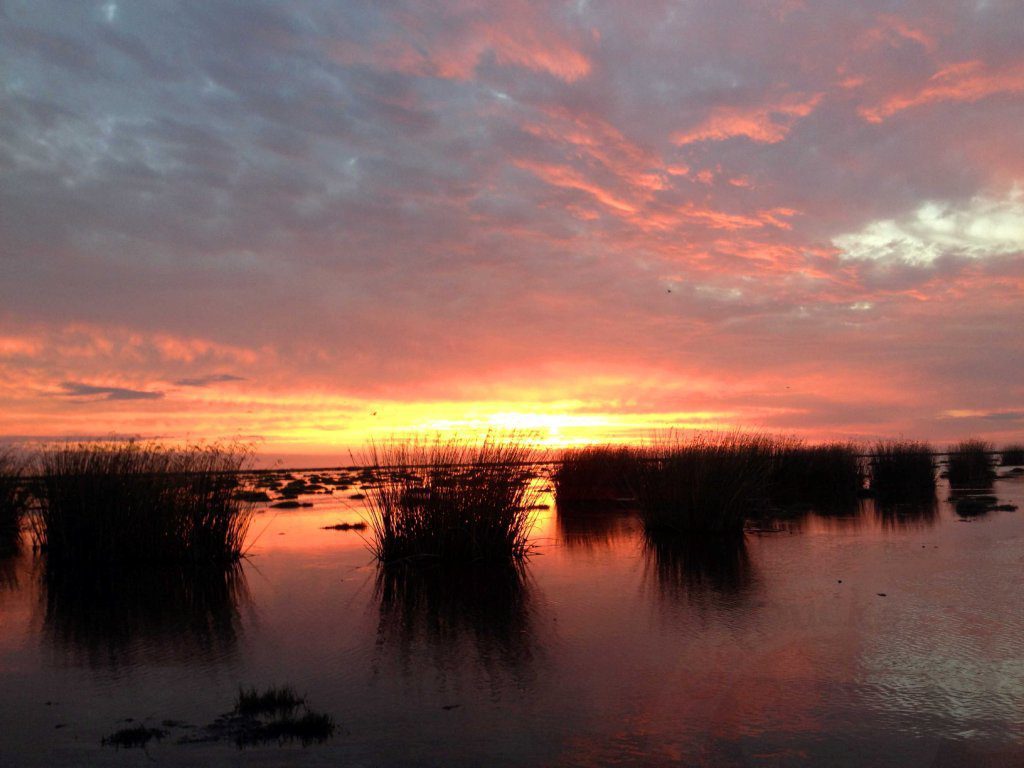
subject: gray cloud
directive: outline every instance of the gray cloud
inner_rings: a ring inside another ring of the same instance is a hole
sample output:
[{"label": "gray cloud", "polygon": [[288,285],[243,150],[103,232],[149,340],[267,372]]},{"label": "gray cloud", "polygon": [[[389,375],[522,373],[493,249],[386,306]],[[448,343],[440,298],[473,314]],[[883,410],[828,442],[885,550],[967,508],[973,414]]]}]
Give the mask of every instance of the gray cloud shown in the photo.
[{"label": "gray cloud", "polygon": [[[0,19],[0,229],[4,234],[4,327],[86,325],[122,333],[203,339],[262,352],[246,365],[197,350],[184,362],[130,346],[38,364],[49,382],[95,380],[108,373],[201,387],[220,363],[252,382],[284,387],[299,367],[305,384],[356,396],[487,389],[489,377],[559,363],[709,377],[732,383],[797,370],[835,376],[927,381],[932,413],[976,397],[1005,410],[1020,408],[1023,342],[999,327],[1022,313],[1023,256],[1003,245],[975,259],[977,199],[1003,210],[1024,177],[1020,3],[971,4],[942,0],[795,3],[758,0],[705,3],[447,3],[442,10],[410,1],[382,4],[211,2],[119,3],[115,14],[91,4],[6,3]],[[928,200],[948,207],[956,247],[929,250],[935,231],[908,228]],[[835,241],[845,235],[869,245],[881,237],[885,258],[838,259]],[[861,418],[822,410],[800,422]],[[936,82],[950,84],[942,98],[927,99]],[[930,256],[907,264],[911,246]],[[900,406],[878,401],[881,414]]]},{"label": "gray cloud", "polygon": [[217,383],[235,382],[246,381],[245,377],[229,374],[210,374],[201,376],[177,379],[173,383],[178,386],[195,387],[205,387]]},{"label": "gray cloud", "polygon": [[91,398],[109,401],[155,400],[164,398],[164,393],[159,391],[147,391],[116,387],[95,386],[80,382],[65,382],[61,384],[63,390],[62,396],[77,398]]}]

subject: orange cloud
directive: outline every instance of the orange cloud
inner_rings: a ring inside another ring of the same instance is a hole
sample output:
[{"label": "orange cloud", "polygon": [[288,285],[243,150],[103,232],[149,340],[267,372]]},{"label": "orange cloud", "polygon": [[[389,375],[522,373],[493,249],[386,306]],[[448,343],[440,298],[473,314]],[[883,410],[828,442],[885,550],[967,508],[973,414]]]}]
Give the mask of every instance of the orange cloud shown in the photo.
[{"label": "orange cloud", "polygon": [[858,47],[869,48],[877,45],[886,44],[898,47],[907,41],[915,43],[929,51],[934,50],[937,46],[936,38],[924,30],[895,15],[884,14],[878,17],[878,24],[864,32],[859,41]]},{"label": "orange cloud", "polygon": [[720,141],[735,137],[745,137],[757,143],[777,143],[783,141],[797,121],[813,112],[824,93],[810,94],[791,94],[773,103],[753,106],[723,106],[714,108],[708,118],[692,129],[677,133],[671,138],[679,146],[701,141]]},{"label": "orange cloud", "polygon": [[637,207],[629,202],[624,200],[608,190],[586,178],[583,174],[570,167],[552,164],[548,164],[525,160],[519,160],[514,163],[519,167],[528,170],[547,183],[558,187],[581,190],[588,193],[601,203],[619,213],[637,213]]},{"label": "orange cloud", "polygon": [[974,102],[999,93],[1024,93],[1024,63],[1016,64],[1002,69],[994,70],[981,61],[973,60],[951,64],[936,72],[924,86],[912,91],[891,96],[879,104],[860,108],[859,112],[863,118],[872,123],[881,123],[887,118],[901,111],[937,102]]}]

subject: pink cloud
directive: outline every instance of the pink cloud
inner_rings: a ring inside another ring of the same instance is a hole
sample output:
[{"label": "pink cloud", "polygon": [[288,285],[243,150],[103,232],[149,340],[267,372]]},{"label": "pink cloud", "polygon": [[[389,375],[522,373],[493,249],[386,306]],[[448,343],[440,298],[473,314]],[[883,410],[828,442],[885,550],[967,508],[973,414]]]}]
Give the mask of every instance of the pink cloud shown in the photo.
[{"label": "pink cloud", "polygon": [[824,93],[806,94],[788,94],[769,103],[750,106],[722,106],[713,108],[709,116],[695,127],[674,134],[672,139],[678,146],[703,141],[721,141],[736,137],[745,137],[755,142],[772,144],[783,141],[796,123],[813,112],[823,97]]},{"label": "pink cloud", "polygon": [[950,64],[937,71],[921,86],[889,96],[876,104],[863,107],[859,110],[862,117],[871,123],[880,123],[898,112],[940,102],[975,102],[996,94],[1016,94],[1024,92],[1024,62],[997,68],[990,66],[979,60],[970,60]]}]

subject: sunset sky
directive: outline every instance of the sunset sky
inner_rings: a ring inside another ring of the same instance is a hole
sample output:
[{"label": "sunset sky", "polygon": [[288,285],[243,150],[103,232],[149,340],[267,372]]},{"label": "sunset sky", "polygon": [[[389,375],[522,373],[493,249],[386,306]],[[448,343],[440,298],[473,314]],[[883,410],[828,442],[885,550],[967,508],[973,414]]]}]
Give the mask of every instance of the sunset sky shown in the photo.
[{"label": "sunset sky", "polygon": [[0,434],[10,439],[137,435],[167,439],[259,438],[266,454],[335,454],[372,436],[417,430],[521,427],[538,430],[550,443],[633,438],[662,427],[742,427],[824,439],[910,435],[940,442],[977,434],[1000,442],[1024,437],[1024,4],[1020,0],[567,2],[62,2],[1,0],[0,22]]}]

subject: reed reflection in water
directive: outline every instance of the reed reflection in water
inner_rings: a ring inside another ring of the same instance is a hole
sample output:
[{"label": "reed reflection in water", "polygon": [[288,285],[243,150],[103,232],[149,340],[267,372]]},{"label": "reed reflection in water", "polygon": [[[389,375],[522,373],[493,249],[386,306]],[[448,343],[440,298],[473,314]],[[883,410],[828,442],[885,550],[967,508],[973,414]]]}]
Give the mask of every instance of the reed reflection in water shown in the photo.
[{"label": "reed reflection in water", "polygon": [[910,530],[930,528],[937,523],[939,514],[938,501],[936,496],[930,498],[913,501],[896,502],[879,499],[874,501],[874,516],[880,527],[886,530]]},{"label": "reed reflection in water", "polygon": [[424,664],[442,673],[453,672],[463,665],[484,670],[487,674],[510,673],[518,679],[530,673],[530,667],[537,654],[534,615],[534,588],[524,566],[513,563],[449,567],[397,564],[381,565],[377,572],[376,589],[379,605],[377,649],[392,655],[407,674]]},{"label": "reed reflection in water", "polygon": [[697,537],[648,535],[643,536],[644,566],[648,581],[654,583],[663,598],[674,603],[681,603],[729,600],[740,600],[751,592],[755,581],[755,574],[743,537]]},{"label": "reed reflection in water", "polygon": [[243,630],[243,614],[251,611],[251,600],[242,566],[220,567],[170,566],[100,570],[84,573],[44,562],[41,574],[44,621],[43,636],[62,658],[93,667],[128,667],[141,663],[170,663],[186,665],[223,660],[234,656]]},{"label": "reed reflection in water", "polygon": [[557,504],[556,527],[559,540],[567,549],[577,551],[591,551],[610,548],[617,542],[630,537],[640,524],[635,512],[627,509],[617,502],[606,502],[597,504],[579,505],[569,505]]}]

